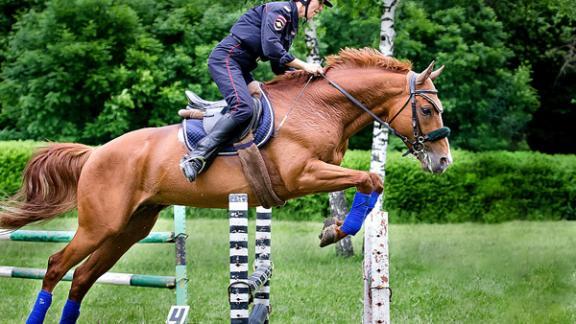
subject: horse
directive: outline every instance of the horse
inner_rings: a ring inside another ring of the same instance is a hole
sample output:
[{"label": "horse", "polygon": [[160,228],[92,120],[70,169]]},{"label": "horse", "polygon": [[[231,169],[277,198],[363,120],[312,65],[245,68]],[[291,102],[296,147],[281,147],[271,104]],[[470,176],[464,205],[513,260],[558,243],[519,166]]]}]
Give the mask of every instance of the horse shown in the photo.
[{"label": "horse", "polygon": [[[206,208],[226,208],[229,193],[246,192],[253,206],[258,204],[243,173],[238,156],[219,156],[196,181],[189,183],[179,169],[179,160],[186,148],[177,139],[179,124],[131,131],[99,147],[94,147],[73,143],[53,143],[35,153],[24,170],[22,188],[12,199],[0,204],[0,228],[16,229],[30,223],[50,219],[76,207],[78,211],[78,230],[66,247],[49,257],[47,271],[42,283],[42,290],[50,294],[66,272],[84,260],[75,270],[68,299],[80,303],[96,280],[113,266],[130,247],[149,234],[161,210],[169,205],[182,205]],[[441,104],[432,81],[441,73],[443,67],[435,71],[432,64],[420,74],[411,71],[412,63],[384,56],[375,49],[342,49],[338,55],[328,57],[325,78],[318,77],[311,80],[306,72],[291,72],[262,85],[274,107],[276,125],[285,120],[272,139],[260,151],[270,171],[273,189],[281,199],[286,200],[314,193],[339,191],[352,187],[363,193],[382,192],[382,179],[375,173],[344,168],[340,164],[348,147],[349,138],[373,122],[373,115],[389,123],[392,130],[404,139],[407,146],[415,153],[425,171],[442,174],[452,162],[448,138],[443,138],[422,142],[423,135],[443,127]],[[335,88],[332,83],[337,84],[347,92],[348,96]],[[349,96],[369,110],[359,109]],[[413,95],[420,88],[426,95]]]}]

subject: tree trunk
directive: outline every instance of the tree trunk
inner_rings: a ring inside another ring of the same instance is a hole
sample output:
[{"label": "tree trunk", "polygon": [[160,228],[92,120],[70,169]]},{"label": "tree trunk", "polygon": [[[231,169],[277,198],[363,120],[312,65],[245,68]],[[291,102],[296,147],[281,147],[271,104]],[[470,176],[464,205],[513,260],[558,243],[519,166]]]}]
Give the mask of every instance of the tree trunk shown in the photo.
[{"label": "tree trunk", "polygon": [[[385,181],[385,170],[387,154],[387,150],[389,134],[389,130],[378,123],[374,121],[373,130],[373,138],[370,171],[379,174],[383,181]],[[394,26],[395,12],[398,0],[383,0],[383,14],[381,17],[381,32],[379,49],[385,56],[393,56],[395,34]],[[384,192],[379,198],[373,210],[376,211],[381,211],[384,197]]]},{"label": "tree trunk", "polygon": [[[344,191],[338,191],[329,193],[330,207],[332,217],[336,217],[338,219],[343,221],[347,212],[347,203],[345,198]],[[336,247],[336,254],[340,256],[349,257],[354,255],[353,247],[352,242],[350,236],[348,236],[337,242]]]},{"label": "tree trunk", "polygon": [[394,42],[396,33],[394,28],[395,14],[396,6],[399,0],[383,0],[383,14],[381,20],[380,46],[379,48],[382,53],[387,56],[393,56],[394,50]]},{"label": "tree trunk", "polygon": [[[307,62],[321,64],[321,57],[319,52],[315,21],[311,20],[306,26],[305,31],[305,39],[307,50]],[[338,192],[333,192],[329,194],[330,206],[332,217],[335,217],[340,220],[344,220],[345,216],[347,213],[347,204],[343,190]],[[337,255],[348,257],[354,255],[351,239],[349,236],[341,240],[336,245],[336,251]]]},{"label": "tree trunk", "polygon": [[[387,214],[381,212],[384,193],[379,198],[372,212],[367,218],[364,226],[366,235],[365,236],[364,277],[364,308],[363,323],[390,323],[390,300],[391,294],[389,276],[388,225]],[[373,139],[370,170],[379,174],[383,181],[385,181],[385,171],[389,130],[374,122]],[[387,56],[392,56],[394,51],[394,40],[395,36],[394,23],[397,0],[383,0],[383,13],[381,20],[380,51]]]},{"label": "tree trunk", "polygon": [[309,20],[305,28],[305,40],[307,52],[307,63],[314,63],[321,64],[321,57],[319,51],[318,41],[315,22],[313,20]]}]

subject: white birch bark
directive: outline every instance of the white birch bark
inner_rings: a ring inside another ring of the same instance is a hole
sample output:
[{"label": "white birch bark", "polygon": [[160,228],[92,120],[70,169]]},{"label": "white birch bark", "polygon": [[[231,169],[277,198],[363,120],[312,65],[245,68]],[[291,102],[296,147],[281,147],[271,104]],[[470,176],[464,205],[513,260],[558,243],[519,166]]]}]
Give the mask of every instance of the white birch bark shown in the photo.
[{"label": "white birch bark", "polygon": [[[389,271],[388,236],[388,222],[387,213],[381,212],[382,208],[383,195],[381,195],[372,212],[367,218],[365,224],[364,286],[364,310],[363,323],[390,323],[390,300]],[[383,0],[383,13],[381,17],[380,52],[387,56],[392,56],[394,52],[394,46],[395,32],[394,25],[397,0]],[[378,173],[385,182],[385,171],[389,130],[375,122],[373,129],[373,138],[370,171]]]},{"label": "white birch bark", "polygon": [[314,63],[321,64],[321,57],[319,52],[319,48],[318,43],[319,45],[316,29],[316,25],[313,20],[309,20],[305,28],[305,40],[307,52],[307,63]]}]

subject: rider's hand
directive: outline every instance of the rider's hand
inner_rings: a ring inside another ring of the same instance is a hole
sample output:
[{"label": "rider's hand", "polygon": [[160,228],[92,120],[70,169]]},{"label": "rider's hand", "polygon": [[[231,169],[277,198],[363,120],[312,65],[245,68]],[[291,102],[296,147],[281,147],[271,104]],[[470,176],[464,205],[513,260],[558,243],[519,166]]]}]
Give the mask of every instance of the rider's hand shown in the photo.
[{"label": "rider's hand", "polygon": [[318,64],[312,63],[307,63],[303,66],[303,70],[304,70],[309,73],[314,75],[317,76],[325,72],[322,66]]}]

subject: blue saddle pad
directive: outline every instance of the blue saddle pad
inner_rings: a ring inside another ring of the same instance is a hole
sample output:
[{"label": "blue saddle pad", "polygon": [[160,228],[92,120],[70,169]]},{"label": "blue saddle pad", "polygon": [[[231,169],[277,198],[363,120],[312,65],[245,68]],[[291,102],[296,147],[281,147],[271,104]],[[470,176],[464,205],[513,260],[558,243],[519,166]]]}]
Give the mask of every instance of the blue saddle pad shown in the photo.
[{"label": "blue saddle pad", "polygon": [[[260,100],[262,104],[262,111],[256,131],[253,131],[254,138],[254,142],[259,149],[262,146],[272,137],[274,130],[274,112],[271,104],[263,90]],[[184,141],[188,150],[191,150],[195,148],[199,140],[206,136],[202,120],[196,119],[185,119],[182,123],[182,127],[184,135]],[[229,142],[219,153],[219,155],[237,155],[237,150],[233,147],[234,142]]]}]

